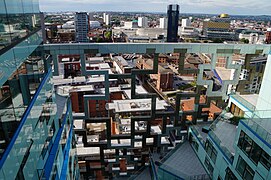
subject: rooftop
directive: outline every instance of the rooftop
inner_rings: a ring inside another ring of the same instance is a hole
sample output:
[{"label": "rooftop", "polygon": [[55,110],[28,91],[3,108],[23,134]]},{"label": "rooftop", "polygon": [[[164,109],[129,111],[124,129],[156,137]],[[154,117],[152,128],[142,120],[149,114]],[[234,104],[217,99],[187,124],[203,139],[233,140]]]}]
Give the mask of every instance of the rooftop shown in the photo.
[{"label": "rooftop", "polygon": [[128,66],[128,64],[126,60],[121,56],[115,56],[115,58],[114,56],[115,60],[119,61],[123,66]]},{"label": "rooftop", "polygon": [[[61,75],[62,76],[54,76],[53,78],[53,82],[55,86],[64,85],[80,84],[84,83],[88,84],[89,83],[98,83],[103,82],[105,81],[105,77],[103,75],[99,76],[100,75],[94,75],[86,79],[85,76],[78,76],[73,78],[75,79],[70,78],[64,79],[65,78]],[[109,81],[115,81],[118,79],[109,79]]]},{"label": "rooftop", "polygon": [[205,143],[208,135],[208,133],[203,132],[202,129],[205,128],[209,128],[209,127],[213,121],[207,121],[209,122],[204,122],[198,123],[195,125],[192,126],[197,130],[197,131],[202,138],[202,139]]},{"label": "rooftop", "polygon": [[257,102],[259,95],[260,94],[254,94],[240,95],[239,93],[240,97],[241,97],[248,102],[254,106],[258,105],[257,104]]},{"label": "rooftop", "polygon": [[[182,106],[183,111],[190,111],[194,110],[194,108],[195,102],[194,104],[195,98],[191,98],[189,99],[181,100]],[[208,108],[204,108],[202,109],[203,113],[205,111],[210,111],[208,112],[213,114],[216,113],[220,113],[222,110],[215,105],[216,104],[210,103],[210,107]],[[200,103],[202,104],[206,103],[206,98],[203,96],[201,96],[200,99]]]},{"label": "rooftop", "polygon": [[227,69],[223,67],[216,67],[215,70],[220,78],[224,81],[225,80],[233,80],[232,73],[233,75],[232,70],[234,69]]},{"label": "rooftop", "polygon": [[[165,73],[172,72],[172,70],[168,69],[166,69],[160,65],[158,65],[158,69],[159,73]],[[147,64],[152,68],[153,68],[153,60],[152,59],[148,59],[144,62]]]},{"label": "rooftop", "polygon": [[[234,143],[235,145],[235,138],[237,131],[237,126],[226,121],[217,121],[214,127],[215,127],[212,131],[221,142],[221,146],[223,146],[227,148],[230,152],[234,154],[235,152]],[[214,125],[213,123],[212,125]]]},{"label": "rooftop", "polygon": [[188,141],[187,141],[179,147],[175,147],[177,148],[174,153],[169,156],[160,167],[162,169],[167,170],[180,177],[184,179],[188,179],[192,177],[201,175],[205,176],[206,175],[207,177],[207,173],[198,158]]},{"label": "rooftop", "polygon": [[[130,100],[113,100],[113,102],[107,104],[107,109],[112,110],[113,110],[117,113],[126,112],[130,112],[147,111],[151,111],[151,99],[132,99]],[[166,107],[169,106],[164,100],[159,100],[157,97],[156,102],[156,110],[166,110]]]}]

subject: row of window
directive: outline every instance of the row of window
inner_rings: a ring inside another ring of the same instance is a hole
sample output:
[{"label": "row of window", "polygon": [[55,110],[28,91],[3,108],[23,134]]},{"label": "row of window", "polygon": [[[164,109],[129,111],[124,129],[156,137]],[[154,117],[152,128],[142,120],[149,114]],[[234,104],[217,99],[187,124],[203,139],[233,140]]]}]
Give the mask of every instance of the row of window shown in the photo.
[{"label": "row of window", "polygon": [[214,147],[210,142],[207,138],[207,140],[205,146],[206,151],[209,156],[215,165],[217,156],[217,151]]},{"label": "row of window", "polygon": [[243,179],[248,180],[253,180],[254,175],[255,173],[252,169],[244,160],[241,156],[239,156],[238,161],[236,167],[237,172],[238,172]]},{"label": "row of window", "polygon": [[[271,158],[269,154],[268,154],[258,145],[247,135],[242,131],[241,131],[238,143],[238,146],[251,160],[253,162],[257,165],[259,161],[269,172],[271,165]],[[205,157],[204,165],[209,172],[211,176],[212,176],[214,168],[210,162],[210,158],[212,160],[214,164],[216,163],[217,153],[217,151],[209,140],[207,138],[205,145],[205,149],[208,156]],[[237,161],[236,170],[242,178],[242,179],[251,180],[255,177],[254,176],[255,172],[253,170],[241,156],[239,156]],[[237,178],[234,174],[230,169],[229,166],[226,170],[225,180],[236,180]],[[191,143],[192,143],[196,150],[198,150],[198,146],[197,142],[193,142],[193,138]]]},{"label": "row of window", "polygon": [[226,170],[225,180],[237,180],[237,178],[234,174],[230,169],[228,166]]},{"label": "row of window", "polygon": [[206,155],[204,164],[207,169],[208,170],[211,177],[213,176],[213,173],[214,169],[211,163],[210,162],[209,158],[208,158]]},{"label": "row of window", "polygon": [[271,157],[257,144],[247,135],[242,131],[241,131],[238,143],[238,147],[252,160],[252,162],[256,164],[257,165],[259,161],[269,172],[271,165]]}]

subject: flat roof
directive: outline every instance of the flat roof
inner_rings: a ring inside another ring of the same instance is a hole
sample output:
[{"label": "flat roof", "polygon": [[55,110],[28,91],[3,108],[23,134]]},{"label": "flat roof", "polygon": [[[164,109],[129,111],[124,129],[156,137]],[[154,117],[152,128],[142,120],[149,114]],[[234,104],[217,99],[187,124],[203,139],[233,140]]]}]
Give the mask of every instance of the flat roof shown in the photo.
[{"label": "flat roof", "polygon": [[104,57],[88,57],[87,60],[90,61],[103,61],[104,59]]},{"label": "flat roof", "polygon": [[[136,85],[136,93],[139,94],[148,94],[148,93],[142,85]],[[124,93],[126,94],[129,99],[133,99],[131,97],[131,88],[127,89],[123,89]]]},{"label": "flat roof", "polygon": [[[114,110],[116,112],[128,112],[147,111],[151,111],[151,99],[129,99],[125,100],[113,100],[113,102],[107,104],[107,108],[110,110]],[[157,97],[156,102],[156,110],[165,110],[167,106],[170,106],[163,100],[159,100]]]},{"label": "flat roof", "polygon": [[57,88],[57,92],[62,95],[63,93],[64,95],[69,93],[70,92],[79,92],[94,91],[94,89],[93,85],[81,85],[75,86],[67,85],[63,85],[65,86],[60,86]]},{"label": "flat roof", "polygon": [[81,129],[85,129],[83,127],[83,124],[84,120],[74,120],[74,125],[73,123],[74,127],[75,130]]},{"label": "flat roof", "polygon": [[79,157],[91,155],[100,155],[100,147],[77,147],[76,150],[77,150],[77,154]]},{"label": "flat roof", "polygon": [[98,67],[100,69],[110,69],[110,67],[108,63],[96,63],[94,64],[90,63],[86,63],[86,66],[89,67]]},{"label": "flat roof", "polygon": [[128,66],[129,65],[125,59],[121,56],[115,56],[114,58],[118,61],[124,66]]},{"label": "flat roof", "polygon": [[[102,76],[95,75],[93,76],[88,78],[86,82],[89,83],[94,83],[105,82],[105,78],[102,74]],[[109,81],[117,81],[117,79],[109,79]]]},{"label": "flat roof", "polygon": [[212,130],[217,137],[218,137],[221,142],[221,145],[225,146],[230,152],[235,154],[235,149],[234,147],[236,134],[237,132],[237,126],[229,123],[230,122],[224,121],[218,121],[216,125],[214,130]]},{"label": "flat roof", "polygon": [[216,67],[215,69],[220,78],[224,81],[225,80],[231,80],[233,79],[232,74],[232,70],[234,69],[227,69],[223,67]]},{"label": "flat roof", "polygon": [[[158,65],[158,69],[159,73],[172,73],[174,72],[170,69],[166,69],[159,64]],[[152,59],[148,59],[145,61],[144,59],[143,62],[144,60],[146,64],[148,64],[152,69],[153,67],[153,60]]]},{"label": "flat roof", "polygon": [[237,94],[245,100],[251,104],[255,106],[257,105],[257,103],[259,96],[258,94],[254,94],[240,95],[241,94],[237,92],[236,94]]},{"label": "flat roof", "polygon": [[162,133],[161,128],[158,126],[151,126],[151,131],[155,133],[160,134]]},{"label": "flat roof", "polygon": [[176,151],[170,156],[165,161],[160,167],[163,169],[167,170],[180,177],[186,179],[194,176],[201,175],[206,175],[207,177],[207,173],[204,168],[188,141],[185,141],[181,146],[177,147]]},{"label": "flat roof", "polygon": [[74,79],[70,78],[64,79],[64,76],[60,75],[62,76],[53,76],[53,79],[52,80],[54,85],[60,85],[71,84],[78,83],[82,83],[86,82],[85,76],[82,76],[74,77]]},{"label": "flat roof", "polygon": [[213,121],[211,122],[212,121],[209,121],[205,122],[199,122],[195,125],[193,125],[193,126],[198,132],[204,141],[206,141],[208,135],[209,134],[204,132],[203,133],[202,128],[207,127],[209,127]]}]

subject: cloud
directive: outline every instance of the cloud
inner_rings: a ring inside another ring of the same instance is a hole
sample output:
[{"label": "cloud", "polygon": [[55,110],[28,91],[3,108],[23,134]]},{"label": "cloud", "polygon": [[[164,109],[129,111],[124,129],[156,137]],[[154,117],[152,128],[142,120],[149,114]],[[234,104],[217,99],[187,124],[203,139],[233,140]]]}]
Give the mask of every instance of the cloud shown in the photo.
[{"label": "cloud", "polygon": [[165,12],[168,4],[181,4],[181,12],[190,13],[211,13],[216,14],[220,13],[239,14],[271,14],[270,7],[265,5],[270,3],[269,0],[257,0],[259,1],[251,0],[213,0],[152,0],[154,1],[146,0],[129,0],[131,1],[123,0],[41,0],[40,3],[40,7],[42,11],[100,11],[121,11],[128,12],[126,11],[157,12]]}]

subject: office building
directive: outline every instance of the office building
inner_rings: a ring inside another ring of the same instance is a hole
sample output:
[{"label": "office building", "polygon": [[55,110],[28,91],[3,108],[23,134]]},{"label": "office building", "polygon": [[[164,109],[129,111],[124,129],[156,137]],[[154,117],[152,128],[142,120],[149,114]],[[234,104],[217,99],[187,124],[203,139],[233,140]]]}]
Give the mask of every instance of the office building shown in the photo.
[{"label": "office building", "polygon": [[203,33],[206,37],[208,39],[213,39],[230,40],[234,40],[236,39],[236,35],[235,32],[230,31],[230,23],[231,19],[229,15],[227,14],[221,14],[221,15],[209,19],[205,19],[203,23]]},{"label": "office building", "polygon": [[125,21],[124,24],[124,28],[129,29],[139,28],[138,27],[138,21],[136,20],[132,21]]},{"label": "office building", "polygon": [[184,26],[180,27],[178,35],[179,33],[181,37],[184,38],[197,38],[199,37],[199,33],[194,27],[190,26],[182,27]]},{"label": "office building", "polygon": [[182,19],[182,27],[190,27],[191,25],[191,20],[189,19]]},{"label": "office building", "polygon": [[77,12],[75,16],[75,22],[76,38],[76,42],[89,42],[88,36],[89,28],[89,17],[87,13],[85,12]]},{"label": "office building", "polygon": [[43,16],[40,12],[39,5],[36,1],[12,1],[4,0],[0,2],[1,19],[5,26],[12,27],[1,29],[0,37],[1,44],[0,57],[0,69],[1,73],[0,80],[0,141],[1,145],[0,158],[0,179],[67,179],[78,179],[79,175],[75,150],[73,147],[74,142],[73,129],[73,120],[69,97],[62,97],[55,93],[52,78],[51,58],[44,53],[42,44],[43,42],[41,24]]},{"label": "office building", "polygon": [[106,20],[106,13],[103,13],[103,21],[105,24]]},{"label": "office building", "polygon": [[263,43],[265,38],[266,38],[265,34],[261,31],[251,30],[246,29],[248,30],[245,30],[241,31],[240,35],[239,33],[239,40],[245,39],[249,40],[249,44]]},{"label": "office building", "polygon": [[94,14],[94,12],[90,12],[89,14],[88,12],[89,20],[90,21],[95,21]]},{"label": "office building", "polygon": [[237,91],[243,94],[259,94],[262,82],[265,69],[266,61],[267,63],[267,57],[265,56],[261,56],[261,55],[257,57],[251,57],[250,63],[244,64],[245,63],[243,59],[240,60],[235,62],[235,63],[239,63],[243,65],[240,76],[240,82],[237,87]]},{"label": "office building", "polygon": [[160,25],[159,23],[159,28],[163,29],[167,29],[167,18],[161,18],[159,19]]},{"label": "office building", "polygon": [[64,29],[59,29],[57,32],[57,38],[58,36],[57,41],[60,43],[64,43],[75,42],[75,32],[74,30]]},{"label": "office building", "polygon": [[[158,73],[156,74],[150,75],[150,77],[155,84],[157,89],[161,91],[172,90],[173,88],[173,72],[168,69],[165,69],[162,65],[158,65]],[[153,69],[153,60],[149,59],[139,59],[137,63],[137,67],[140,69]]]},{"label": "office building", "polygon": [[149,27],[148,26],[148,18],[146,17],[138,17],[138,27],[145,28]]},{"label": "office building", "polygon": [[179,15],[179,5],[175,4],[174,5],[170,5],[168,6],[167,15],[168,20],[167,29],[167,42],[177,42],[178,40],[178,31]]},{"label": "office building", "polygon": [[105,24],[107,25],[111,25],[111,16],[108,14],[106,14],[105,19]]},{"label": "office building", "polygon": [[99,21],[91,21],[89,22],[90,26],[90,29],[94,29],[102,27],[101,26],[101,25]]}]

